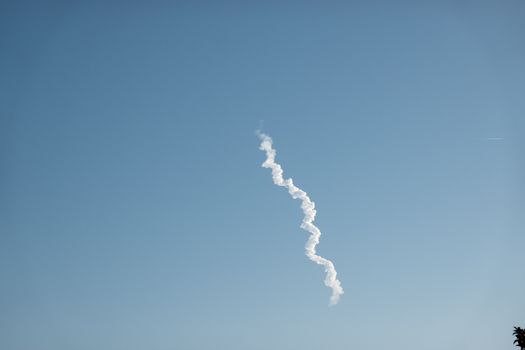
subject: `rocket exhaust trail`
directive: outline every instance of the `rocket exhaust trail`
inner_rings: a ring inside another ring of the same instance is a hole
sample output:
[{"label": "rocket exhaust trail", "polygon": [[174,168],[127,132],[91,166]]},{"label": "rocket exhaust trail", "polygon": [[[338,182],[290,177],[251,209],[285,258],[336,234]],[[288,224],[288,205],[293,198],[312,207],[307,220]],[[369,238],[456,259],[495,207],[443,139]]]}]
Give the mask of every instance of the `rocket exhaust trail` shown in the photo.
[{"label": "rocket exhaust trail", "polygon": [[267,159],[263,162],[262,167],[271,169],[273,181],[278,186],[286,187],[292,198],[301,200],[301,205],[304,215],[301,228],[310,233],[308,240],[305,246],[305,251],[308,258],[319,265],[323,265],[326,273],[326,277],[324,282],[326,286],[332,289],[332,294],[330,300],[330,305],[335,305],[339,301],[340,297],[344,292],[339,280],[337,278],[337,274],[334,265],[331,261],[316,254],[316,247],[319,242],[321,233],[318,227],[313,224],[316,214],[315,204],[309,197],[307,193],[294,185],[291,178],[287,179],[283,179],[283,171],[281,166],[275,162],[276,151],[272,146],[272,138],[265,134],[257,130],[257,134],[261,141],[260,150],[265,151]]}]

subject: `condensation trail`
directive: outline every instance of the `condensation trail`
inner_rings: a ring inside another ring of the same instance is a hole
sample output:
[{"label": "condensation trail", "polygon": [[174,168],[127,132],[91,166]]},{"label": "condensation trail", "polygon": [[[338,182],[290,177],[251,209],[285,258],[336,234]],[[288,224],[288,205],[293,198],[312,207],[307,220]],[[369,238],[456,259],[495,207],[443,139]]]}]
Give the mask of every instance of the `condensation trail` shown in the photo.
[{"label": "condensation trail", "polygon": [[305,246],[306,255],[309,259],[318,264],[324,266],[326,273],[326,277],[324,282],[326,286],[332,289],[332,294],[330,300],[330,305],[335,305],[339,301],[340,297],[344,292],[339,280],[337,278],[337,273],[333,263],[329,260],[322,257],[316,254],[316,247],[319,242],[321,233],[318,227],[313,224],[316,214],[315,203],[309,197],[307,193],[294,185],[291,178],[287,179],[283,179],[283,171],[281,166],[275,162],[276,151],[272,146],[272,138],[265,134],[257,131],[257,136],[261,139],[260,150],[265,151],[267,159],[263,162],[262,167],[271,169],[273,181],[278,186],[286,187],[290,195],[295,199],[299,199],[302,201],[301,206],[304,216],[301,227],[311,234]]}]

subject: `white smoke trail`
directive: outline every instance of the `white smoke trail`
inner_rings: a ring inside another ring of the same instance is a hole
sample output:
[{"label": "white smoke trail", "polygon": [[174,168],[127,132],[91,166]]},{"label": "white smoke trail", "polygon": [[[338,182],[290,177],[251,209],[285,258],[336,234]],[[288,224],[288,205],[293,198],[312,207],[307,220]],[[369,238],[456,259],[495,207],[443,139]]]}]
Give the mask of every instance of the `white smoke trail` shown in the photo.
[{"label": "white smoke trail", "polygon": [[311,201],[307,193],[294,185],[291,178],[287,179],[283,179],[283,171],[280,165],[275,162],[276,151],[272,146],[272,139],[266,134],[256,131],[257,134],[261,141],[260,150],[265,151],[267,158],[263,163],[262,167],[271,169],[273,181],[276,185],[284,187],[288,189],[290,195],[295,199],[300,199],[302,202],[301,207],[305,216],[300,227],[310,233],[310,236],[305,247],[307,257],[314,262],[325,267],[326,277],[324,282],[326,286],[332,289],[332,294],[330,300],[330,305],[335,305],[339,301],[340,297],[344,292],[339,280],[337,278],[337,274],[334,265],[331,261],[316,254],[316,247],[319,242],[321,233],[319,229],[313,224],[316,214],[315,203]]}]

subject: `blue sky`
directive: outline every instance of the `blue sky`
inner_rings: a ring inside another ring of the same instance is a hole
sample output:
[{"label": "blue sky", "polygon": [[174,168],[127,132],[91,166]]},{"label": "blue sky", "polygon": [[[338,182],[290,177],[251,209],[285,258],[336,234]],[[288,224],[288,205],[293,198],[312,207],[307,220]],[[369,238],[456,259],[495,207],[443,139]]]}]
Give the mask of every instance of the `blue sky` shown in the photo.
[{"label": "blue sky", "polygon": [[[525,324],[523,257],[525,242],[524,200],[525,64],[525,2],[500,0],[496,1],[258,2],[60,2],[3,2],[0,6],[0,281],[0,347],[4,349],[338,349],[512,349],[512,326]],[[299,228],[302,215],[298,202],[272,183],[269,170],[259,167],[264,159],[254,132],[262,121],[263,130],[273,137],[279,163],[298,186],[307,191],[318,207],[317,224],[323,233],[318,252],[335,262],[345,293],[337,307],[327,307],[330,291],[323,286],[323,271],[303,255],[307,234]]]}]

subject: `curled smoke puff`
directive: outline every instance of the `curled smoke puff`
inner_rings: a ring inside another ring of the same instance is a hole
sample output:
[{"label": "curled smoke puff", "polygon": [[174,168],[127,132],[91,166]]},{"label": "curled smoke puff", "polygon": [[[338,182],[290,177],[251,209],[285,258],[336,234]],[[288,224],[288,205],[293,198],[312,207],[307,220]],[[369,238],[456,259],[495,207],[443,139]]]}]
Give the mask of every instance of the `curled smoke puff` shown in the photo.
[{"label": "curled smoke puff", "polygon": [[315,203],[309,197],[307,193],[294,185],[292,178],[286,179],[283,178],[283,171],[281,166],[275,162],[276,151],[272,146],[272,139],[266,134],[257,131],[257,136],[261,139],[260,149],[266,153],[266,160],[263,162],[262,167],[271,169],[273,181],[278,186],[286,187],[292,198],[301,200],[301,205],[304,215],[301,228],[310,233],[308,240],[305,247],[305,251],[308,258],[319,265],[323,265],[326,273],[326,277],[324,282],[326,286],[332,289],[332,294],[330,300],[330,305],[335,305],[339,301],[340,297],[344,292],[339,280],[337,278],[337,274],[334,265],[331,261],[316,254],[316,247],[319,242],[321,233],[319,229],[313,224],[316,214]]}]

